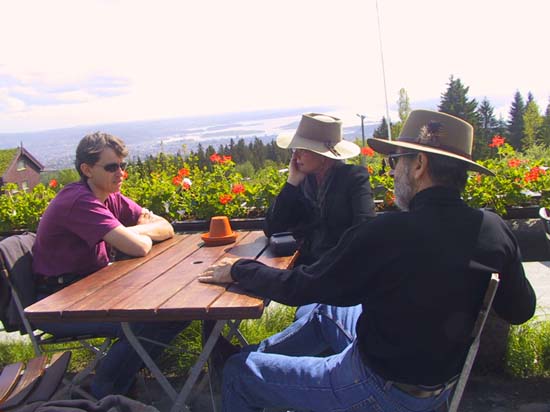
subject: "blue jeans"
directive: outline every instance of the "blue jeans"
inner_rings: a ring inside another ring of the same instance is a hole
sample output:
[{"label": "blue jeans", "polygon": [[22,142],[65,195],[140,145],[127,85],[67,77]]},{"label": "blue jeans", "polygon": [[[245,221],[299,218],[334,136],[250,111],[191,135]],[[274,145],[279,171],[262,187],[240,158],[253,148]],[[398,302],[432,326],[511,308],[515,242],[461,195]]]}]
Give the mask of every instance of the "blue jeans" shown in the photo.
[{"label": "blue jeans", "polygon": [[[266,408],[283,408],[307,411],[357,412],[368,411],[376,412],[385,411],[390,412],[433,411],[447,399],[449,390],[430,398],[415,398],[399,390],[374,373],[362,360],[355,338],[355,323],[361,312],[361,306],[347,308],[316,304],[309,313],[302,314],[289,328],[261,342],[255,352],[242,352],[231,357],[224,367],[222,392],[223,412],[259,412]],[[329,348],[337,354],[327,357],[310,356]]]},{"label": "blue jeans", "polygon": [[[134,382],[135,376],[144,364],[126,338],[119,323],[39,323],[34,326],[57,337],[84,335],[88,334],[116,338],[118,339],[111,347],[96,369],[96,373],[91,386],[91,392],[98,400],[109,394],[126,394]],[[142,337],[167,344],[189,325],[189,322],[165,322],[131,323],[132,330],[137,337]],[[153,360],[162,353],[163,347],[159,345],[142,340],[141,343]]]}]

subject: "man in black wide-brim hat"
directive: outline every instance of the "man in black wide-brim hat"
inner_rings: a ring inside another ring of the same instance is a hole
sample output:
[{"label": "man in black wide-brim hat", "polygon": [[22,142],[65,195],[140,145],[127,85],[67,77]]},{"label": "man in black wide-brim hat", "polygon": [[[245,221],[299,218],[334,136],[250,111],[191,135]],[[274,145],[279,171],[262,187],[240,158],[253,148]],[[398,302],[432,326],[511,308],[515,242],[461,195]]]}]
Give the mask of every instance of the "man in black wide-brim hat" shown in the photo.
[{"label": "man in black wide-brim hat", "polygon": [[[396,202],[403,212],[388,213],[354,227],[346,232],[339,243],[312,265],[299,265],[290,270],[271,268],[257,261],[244,259],[220,263],[206,271],[203,281],[223,283],[235,281],[247,291],[289,305],[302,305],[319,301],[329,308],[338,308],[336,322],[321,324],[311,338],[325,340],[336,354],[328,357],[285,356],[263,352],[242,352],[231,357],[225,365],[223,387],[223,412],[261,411],[263,407],[321,411],[433,411],[446,401],[462,368],[471,341],[470,337],[491,273],[500,273],[500,283],[493,306],[499,316],[513,324],[523,323],[533,316],[536,304],[535,294],[524,273],[518,244],[510,230],[497,214],[468,207],[459,195],[466,185],[468,170],[489,174],[493,173],[472,160],[473,127],[465,121],[443,113],[424,110],[412,111],[397,141],[369,139],[368,144],[376,151],[387,155],[394,179]],[[362,304],[363,310],[358,318],[350,319],[354,312],[341,307]],[[347,334],[348,342],[342,346],[341,333]],[[292,325],[281,333],[293,333]]]}]

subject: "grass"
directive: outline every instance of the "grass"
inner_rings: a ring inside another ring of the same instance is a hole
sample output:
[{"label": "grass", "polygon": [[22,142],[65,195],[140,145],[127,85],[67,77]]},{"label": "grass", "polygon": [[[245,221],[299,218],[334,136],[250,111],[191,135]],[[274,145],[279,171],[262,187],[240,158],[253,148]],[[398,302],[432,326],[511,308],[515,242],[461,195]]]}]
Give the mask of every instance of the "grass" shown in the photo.
[{"label": "grass", "polygon": [[508,344],[506,358],[506,370],[513,376],[524,378],[531,377],[550,377],[550,320],[542,321],[536,317],[523,324],[511,327],[508,339]]},{"label": "grass", "polygon": [[[200,321],[193,321],[174,341],[171,347],[165,350],[159,361],[159,366],[167,375],[178,376],[185,375],[190,367],[194,364],[202,348],[200,325]],[[272,303],[265,311],[261,319],[247,320],[243,321],[240,326],[240,331],[249,343],[257,343],[263,339],[283,329],[291,323],[294,316],[295,308]],[[5,342],[0,342],[0,368],[4,365],[30,359],[35,356],[31,343],[15,340]],[[73,349],[68,371],[76,372],[82,369],[92,358],[92,353],[84,349]],[[76,345],[72,343],[66,343],[47,346],[53,351],[70,350]],[[237,343],[236,338],[233,343]],[[98,340],[98,344],[102,341]]]},{"label": "grass", "polygon": [[[512,376],[521,378],[542,377],[550,377],[550,321],[535,318],[522,325],[511,327],[508,339],[508,345],[505,364],[506,371]],[[176,338],[173,346],[165,351],[159,362],[161,369],[170,376],[181,376],[185,375],[200,353],[201,343],[200,322],[195,321]],[[260,319],[242,321],[239,329],[248,342],[253,344],[283,329],[291,323],[295,312],[295,308],[272,303],[266,310]],[[32,358],[34,354],[32,347],[29,343],[17,341],[0,342],[0,366]],[[87,350],[73,350],[70,367],[70,371],[78,371],[92,358]],[[68,344],[56,345],[59,350],[68,349],[74,345]]]}]

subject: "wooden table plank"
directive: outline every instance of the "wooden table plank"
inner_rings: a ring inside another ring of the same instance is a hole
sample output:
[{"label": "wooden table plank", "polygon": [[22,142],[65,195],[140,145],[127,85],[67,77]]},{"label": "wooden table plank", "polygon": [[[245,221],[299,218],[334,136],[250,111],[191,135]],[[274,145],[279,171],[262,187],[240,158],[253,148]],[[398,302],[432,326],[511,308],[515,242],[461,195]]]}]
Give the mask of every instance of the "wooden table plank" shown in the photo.
[{"label": "wooden table plank", "polygon": [[26,309],[31,320],[90,321],[161,321],[165,320],[258,318],[263,310],[263,299],[246,294],[234,284],[227,291],[224,286],[199,283],[196,278],[206,269],[222,257],[254,258],[260,255],[259,261],[275,267],[287,267],[292,257],[275,257],[267,247],[268,241],[261,231],[242,231],[234,244],[212,247],[204,246],[199,233],[191,235],[177,235],[173,238],[155,245],[146,257],[117,262]]},{"label": "wooden table plank", "polygon": [[190,236],[188,235],[177,235],[172,238],[154,245],[152,250],[147,256],[120,261],[108,266],[89,276],[26,308],[25,312],[30,320],[49,320],[60,317],[64,310],[81,301],[85,301],[90,296],[103,287],[153,259],[168,249],[176,247],[182,242]]},{"label": "wooden table plank", "polygon": [[[214,297],[208,297],[204,295],[191,294],[187,289],[188,285],[199,275],[210,266],[222,257],[231,246],[225,245],[214,247],[201,247],[188,256],[183,256],[179,263],[168,270],[159,277],[136,292],[129,297],[111,306],[109,313],[112,316],[122,315],[127,316],[128,312],[138,313],[141,318],[148,312],[154,312],[174,295],[182,292],[185,296],[189,295],[191,307],[207,306]],[[238,242],[244,241],[247,237],[247,232],[240,236]],[[186,305],[180,307],[184,310],[188,308]],[[205,291],[208,285],[205,285]]]},{"label": "wooden table plank", "polygon": [[[181,262],[186,257],[191,256],[196,250],[201,237],[197,234],[186,237],[185,241],[178,243],[177,246],[167,249],[154,260],[150,260],[123,276],[117,278],[105,285],[88,298],[66,308],[64,312],[64,316],[83,315],[87,312],[109,311],[112,307],[116,307],[119,302],[130,299],[141,299],[140,290],[164,275]],[[148,301],[155,297],[147,297]]]},{"label": "wooden table plank", "polygon": [[[183,307],[197,313],[201,310],[204,315],[208,312],[212,303],[216,301],[218,297],[225,293],[225,287],[218,285],[203,284],[195,280],[189,283],[188,287],[178,292],[158,309],[164,315],[173,314],[180,311]],[[234,246],[224,249],[222,254],[217,254],[216,259],[210,260],[203,259],[200,264],[194,266],[193,275],[193,279],[197,277],[201,274],[212,264],[221,257],[253,258],[263,251],[267,245],[265,237],[262,232],[251,232],[242,236]],[[204,248],[196,254],[203,253],[213,248]],[[253,306],[258,306],[256,302]]]}]

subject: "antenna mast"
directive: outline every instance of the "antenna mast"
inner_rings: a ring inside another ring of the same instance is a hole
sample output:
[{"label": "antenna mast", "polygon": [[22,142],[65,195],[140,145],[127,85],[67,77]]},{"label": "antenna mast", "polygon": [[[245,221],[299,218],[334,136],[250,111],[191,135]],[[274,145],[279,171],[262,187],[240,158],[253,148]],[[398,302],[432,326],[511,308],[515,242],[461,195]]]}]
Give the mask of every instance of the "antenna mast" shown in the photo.
[{"label": "antenna mast", "polygon": [[391,121],[389,111],[387,91],[384,60],[382,42],[381,28],[380,21],[380,16],[378,4],[378,0],[375,0],[376,6],[378,29],[379,44],[380,50],[381,62],[383,78],[384,91],[385,95],[386,116],[388,125],[388,137],[390,141],[392,140],[391,131]]}]

